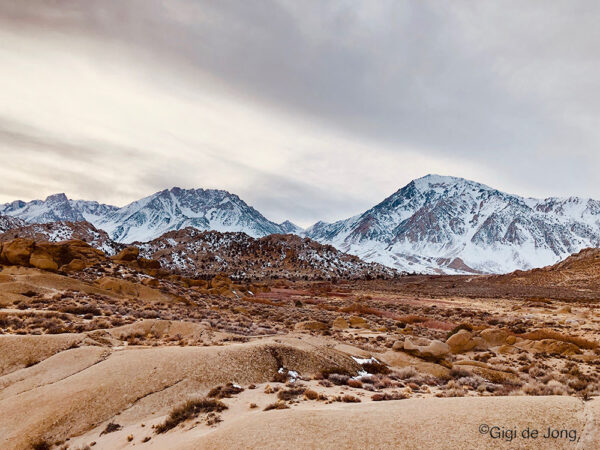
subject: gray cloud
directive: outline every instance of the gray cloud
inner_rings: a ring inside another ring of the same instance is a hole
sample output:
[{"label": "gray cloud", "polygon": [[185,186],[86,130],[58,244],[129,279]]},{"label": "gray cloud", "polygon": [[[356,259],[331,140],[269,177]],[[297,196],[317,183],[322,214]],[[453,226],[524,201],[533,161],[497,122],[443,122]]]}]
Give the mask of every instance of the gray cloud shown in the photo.
[{"label": "gray cloud", "polygon": [[[217,86],[243,101],[263,105],[290,119],[309,123],[373,146],[369,159],[385,153],[401,165],[410,148],[427,156],[481,167],[507,190],[536,195],[600,195],[600,189],[591,182],[600,167],[598,117],[600,106],[599,28],[600,6],[594,2],[500,2],[368,1],[339,0],[334,2],[279,0],[248,1],[68,0],[57,2],[46,0],[5,0],[0,3],[0,21],[17,33],[31,36],[68,35],[101,43],[139,67],[150,81],[175,96],[194,99],[198,87]],[[343,184],[350,181],[340,173],[337,192],[270,169],[261,172],[255,165],[237,165],[249,187],[243,190],[258,207],[275,216],[310,221],[329,213],[347,214],[365,201],[345,192]],[[138,177],[144,185],[155,186],[183,177],[193,183],[198,179],[184,169],[185,157],[168,162],[173,171],[157,173],[151,169]],[[202,157],[235,166],[236,158],[217,156],[222,150],[201,149]],[[390,182],[373,187],[377,192],[368,199],[382,198],[390,193]],[[290,145],[301,160],[304,149],[296,145],[296,136],[289,136]],[[394,189],[401,187],[410,174],[403,173]],[[333,165],[337,162],[323,155],[323,165]],[[170,76],[152,68],[170,67]],[[69,152],[70,144],[57,151]]]}]

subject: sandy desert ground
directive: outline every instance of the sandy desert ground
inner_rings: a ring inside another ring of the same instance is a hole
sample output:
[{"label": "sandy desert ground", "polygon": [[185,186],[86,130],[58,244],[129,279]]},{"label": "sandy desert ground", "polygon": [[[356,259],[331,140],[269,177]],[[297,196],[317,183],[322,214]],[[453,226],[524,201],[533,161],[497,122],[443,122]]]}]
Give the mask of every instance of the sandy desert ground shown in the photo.
[{"label": "sandy desert ground", "polygon": [[224,274],[205,279],[192,279],[161,270],[129,248],[111,259],[80,242],[28,246],[18,240],[3,246],[0,279],[0,447],[9,449],[160,448],[449,448],[598,448],[600,444],[600,370],[598,336],[600,325],[596,279],[599,272],[598,251],[584,252],[555,267],[503,276],[407,276],[389,280],[294,281],[279,279],[234,281]]}]

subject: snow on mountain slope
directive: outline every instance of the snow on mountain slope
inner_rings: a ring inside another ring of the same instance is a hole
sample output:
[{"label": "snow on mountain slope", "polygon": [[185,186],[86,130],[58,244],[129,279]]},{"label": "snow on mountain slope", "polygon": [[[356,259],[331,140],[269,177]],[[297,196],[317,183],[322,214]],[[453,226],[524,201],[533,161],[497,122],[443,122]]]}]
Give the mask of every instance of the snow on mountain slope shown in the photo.
[{"label": "snow on mountain slope", "polygon": [[275,233],[288,233],[294,225],[290,223],[285,230],[277,224],[270,221],[235,195],[223,190],[181,189],[176,187],[169,190],[164,190],[120,208],[91,201],[69,200],[65,194],[56,194],[45,199],[28,202],[17,201],[0,206],[0,214],[18,218],[30,223],[48,223],[62,221],[75,222],[88,221],[97,228],[106,231],[114,241],[125,243],[136,241],[149,241],[169,231],[192,227],[202,230],[213,230],[225,232],[244,232],[251,236],[260,237]]},{"label": "snow on mountain slope", "polygon": [[[96,248],[103,251],[106,255],[110,256],[114,255],[124,248],[125,245],[116,243],[111,240],[106,232],[95,228],[90,222],[56,222],[36,224],[28,224],[18,219],[10,218],[20,222],[21,226],[12,228],[0,234],[0,242],[10,241],[16,238],[28,238],[37,241],[60,242],[74,239],[83,241]],[[0,217],[0,230],[2,229],[1,225],[2,217]]]},{"label": "snow on mountain slope", "polygon": [[329,224],[319,222],[305,231],[305,235],[323,243],[328,243],[368,261],[375,261],[410,272],[449,273],[481,272],[499,273],[553,264],[586,247],[600,247],[600,201],[577,198],[535,200],[507,194],[478,183],[459,178],[430,175],[413,181],[368,211],[348,219]]},{"label": "snow on mountain slope", "polygon": [[344,279],[391,278],[398,276],[398,272],[380,264],[364,262],[355,256],[343,253],[329,245],[324,245],[310,239],[288,234],[274,234],[256,239],[240,232],[232,233],[223,233],[215,231],[200,231],[194,228],[187,228],[170,232],[150,242],[133,244],[139,247],[143,257],[160,260],[162,267],[190,276],[207,275],[225,272],[234,279],[248,279],[279,278],[317,280],[340,278]]},{"label": "snow on mountain slope", "polygon": [[237,196],[226,191],[197,189],[184,190],[176,187],[170,190],[165,190],[130,204],[109,214],[97,222],[96,226],[107,231],[112,238],[118,242],[149,241],[169,231],[192,227],[202,230],[214,230],[224,232],[244,232],[251,236],[258,237],[282,232],[278,225],[268,220],[253,208],[249,206]]},{"label": "snow on mountain slope", "polygon": [[17,201],[0,206],[0,214],[21,219],[29,223],[76,222],[86,221],[107,232],[112,240],[123,243],[151,241],[167,232],[188,227],[225,232],[243,232],[254,237],[290,233],[306,236],[367,260],[377,262],[409,272],[442,273],[500,273],[551,265],[584,248],[600,246],[600,201],[579,198],[551,198],[539,200],[507,194],[478,183],[459,178],[430,175],[413,181],[368,211],[350,218],[330,224],[319,222],[304,231],[289,221],[278,224],[270,221],[235,195],[223,190],[184,189],[176,188],[159,192],[120,208],[89,201],[68,200],[64,193],[29,202]]},{"label": "snow on mountain slope", "polygon": [[49,196],[44,200],[34,200],[27,203],[20,201],[16,201],[4,205],[0,205],[0,214],[19,218],[30,223],[47,223],[59,221],[67,221],[74,222],[86,220],[81,212],[73,206],[64,193]]},{"label": "snow on mountain slope", "polygon": [[281,232],[289,234],[301,234],[304,230],[300,227],[288,220],[287,220],[278,225],[280,226]]},{"label": "snow on mountain slope", "polygon": [[22,220],[17,218],[5,216],[0,216],[0,234],[5,232],[25,225],[25,222]]}]

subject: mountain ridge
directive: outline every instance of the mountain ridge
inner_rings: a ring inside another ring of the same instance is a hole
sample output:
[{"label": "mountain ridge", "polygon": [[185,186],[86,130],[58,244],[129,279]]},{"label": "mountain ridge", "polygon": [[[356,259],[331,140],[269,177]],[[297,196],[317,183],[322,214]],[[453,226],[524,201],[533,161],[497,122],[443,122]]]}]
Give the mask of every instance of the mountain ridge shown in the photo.
[{"label": "mountain ridge", "polygon": [[23,220],[28,223],[71,222],[86,220],[100,230],[106,231],[112,240],[122,243],[148,242],[168,232],[190,227],[223,232],[243,232],[255,238],[276,234],[297,234],[337,248],[371,262],[376,262],[407,272],[436,273],[503,273],[551,265],[584,248],[600,246],[600,201],[577,197],[535,199],[509,194],[480,183],[462,178],[430,174],[424,177],[413,180],[371,208],[349,218],[330,223],[320,221],[304,230],[288,220],[278,224],[269,220],[235,194],[215,189],[182,189],[178,187],[163,190],[121,207],[83,200],[70,200],[63,194],[50,195],[46,200],[18,201],[0,205],[0,214]]},{"label": "mountain ridge", "polygon": [[[436,175],[429,175],[412,181],[367,211],[347,219],[328,224],[319,222],[306,230],[305,235],[323,243],[327,243],[369,261],[375,261],[409,271],[458,273],[463,272],[507,272],[552,264],[586,247],[600,246],[600,202],[576,197],[535,199],[508,194],[483,184],[461,178]],[[456,271],[451,265],[459,265],[463,269]]]}]

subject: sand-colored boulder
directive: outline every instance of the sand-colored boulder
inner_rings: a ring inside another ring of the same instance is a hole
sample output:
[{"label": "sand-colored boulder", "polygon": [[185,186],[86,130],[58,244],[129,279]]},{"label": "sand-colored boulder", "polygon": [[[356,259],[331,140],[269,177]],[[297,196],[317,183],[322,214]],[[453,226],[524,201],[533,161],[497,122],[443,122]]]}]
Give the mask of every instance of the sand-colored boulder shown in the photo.
[{"label": "sand-colored boulder", "polygon": [[357,316],[351,316],[349,319],[349,324],[351,328],[369,328],[369,324],[368,323],[364,318]]},{"label": "sand-colored boulder", "polygon": [[473,373],[482,377],[494,383],[503,384],[511,384],[516,385],[520,384],[520,379],[518,375],[508,372],[506,372],[489,368],[479,367],[474,366],[470,368]]},{"label": "sand-colored boulder", "polygon": [[29,265],[30,258],[35,246],[34,240],[18,238],[11,241],[4,243],[0,257],[0,262],[10,265],[30,266]]},{"label": "sand-colored boulder", "polygon": [[116,255],[111,258],[115,261],[122,262],[129,262],[136,261],[139,256],[139,248],[131,246],[124,249]]},{"label": "sand-colored boulder", "polygon": [[347,320],[343,317],[339,317],[334,320],[333,324],[333,328],[335,329],[342,330],[347,329],[349,328],[349,324]]},{"label": "sand-colored boulder", "polygon": [[161,265],[159,261],[154,259],[138,258],[137,262],[140,268],[147,270],[157,270],[161,269]]},{"label": "sand-colored boulder", "polygon": [[403,348],[405,352],[426,359],[441,359],[451,352],[449,345],[438,340],[431,340],[424,338],[419,338],[407,337],[404,342]]},{"label": "sand-colored boulder", "polygon": [[98,263],[106,259],[104,253],[92,247],[88,244],[82,241],[74,240],[55,243],[45,242],[41,243],[37,243],[30,239],[17,238],[11,241],[5,242],[2,246],[2,250],[0,254],[0,263],[8,265],[28,267],[32,266],[42,270],[54,271],[58,270],[75,271],[78,265],[68,266],[75,260],[79,260],[83,262],[83,268],[80,262],[78,270]]},{"label": "sand-colored boulder", "polygon": [[68,273],[77,272],[84,270],[86,267],[86,265],[84,261],[80,259],[76,258],[67,264],[61,267],[61,270]]},{"label": "sand-colored boulder", "polygon": [[489,368],[488,364],[481,361],[469,360],[460,360],[462,361],[457,361],[453,363],[453,366],[472,366],[484,368]]},{"label": "sand-colored boulder", "polygon": [[317,321],[303,321],[305,322],[300,322],[295,325],[295,329],[297,330],[306,331],[324,331],[329,329],[329,326],[325,323]]},{"label": "sand-colored boulder", "polygon": [[37,243],[35,248],[40,248],[49,253],[62,271],[62,267],[70,263],[75,259],[79,259],[84,262],[87,267],[106,260],[105,254],[101,251],[80,240],[72,240],[56,243]]},{"label": "sand-colored boulder", "polygon": [[469,351],[473,349],[477,344],[473,340],[473,334],[466,330],[460,330],[451,336],[447,339],[446,343],[449,347],[452,353],[461,353]]},{"label": "sand-colored boulder", "polygon": [[519,344],[519,348],[526,349],[535,353],[554,354],[559,354],[565,356],[580,354],[581,352],[580,348],[574,344],[566,342],[549,339],[545,339],[537,341],[529,341],[527,340]]},{"label": "sand-colored boulder", "polygon": [[396,340],[392,346],[392,350],[395,351],[402,351],[404,348],[404,341],[400,340]]},{"label": "sand-colored boulder", "polygon": [[58,264],[54,260],[50,254],[44,250],[40,248],[35,248],[32,253],[29,261],[30,265],[41,270],[56,271],[58,270]]},{"label": "sand-colored boulder", "polygon": [[509,335],[508,331],[497,328],[489,328],[482,331],[479,334],[487,344],[491,347],[496,347],[505,344],[507,339]]},{"label": "sand-colored boulder", "polygon": [[110,277],[104,277],[95,282],[103,289],[108,290],[120,295],[137,297],[139,294],[138,286],[134,283],[123,280]]}]

